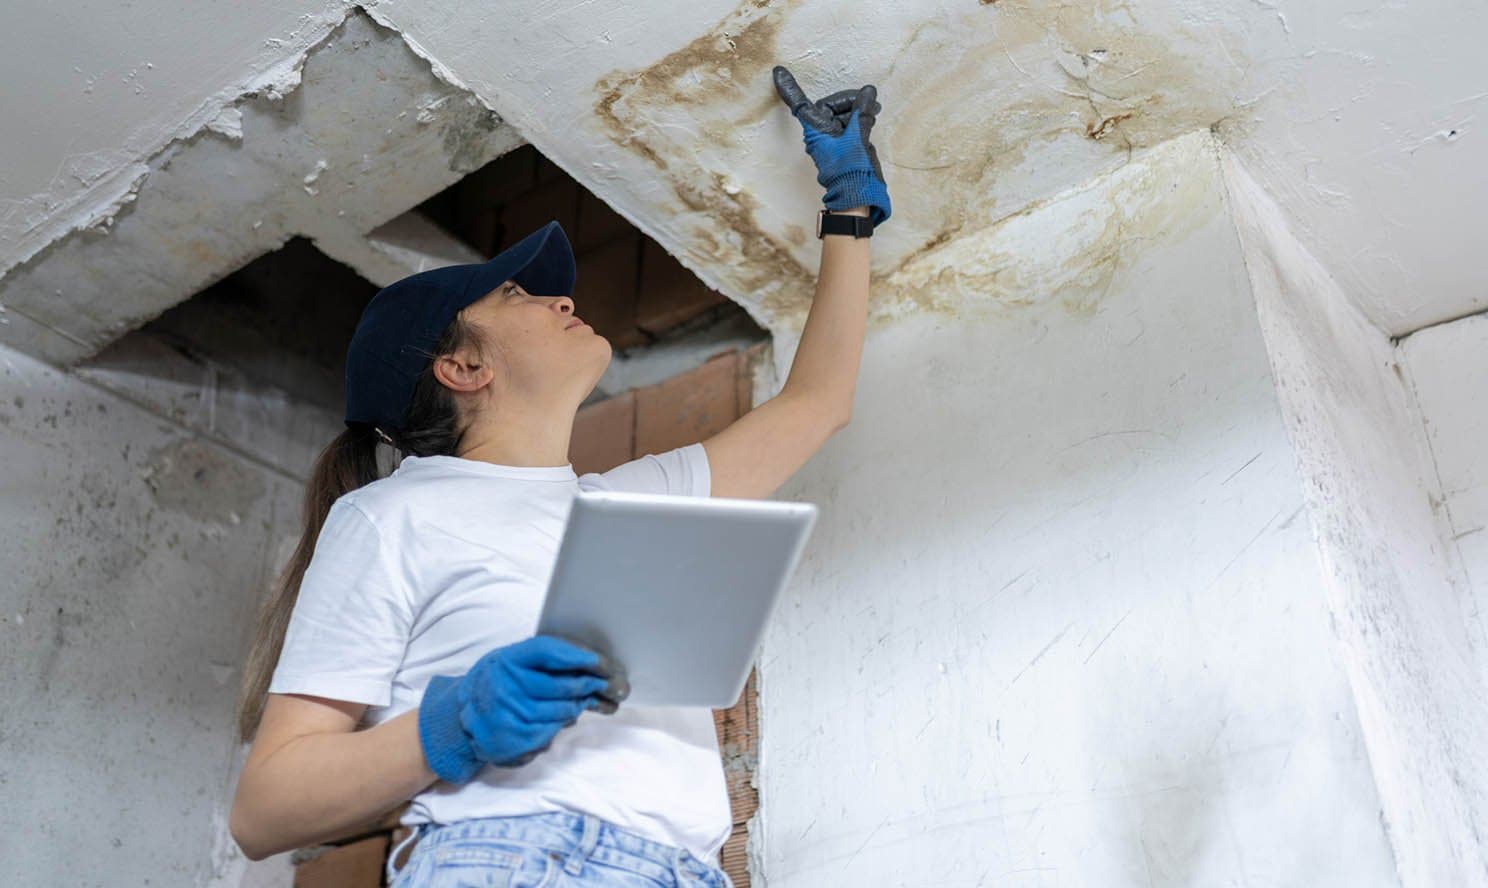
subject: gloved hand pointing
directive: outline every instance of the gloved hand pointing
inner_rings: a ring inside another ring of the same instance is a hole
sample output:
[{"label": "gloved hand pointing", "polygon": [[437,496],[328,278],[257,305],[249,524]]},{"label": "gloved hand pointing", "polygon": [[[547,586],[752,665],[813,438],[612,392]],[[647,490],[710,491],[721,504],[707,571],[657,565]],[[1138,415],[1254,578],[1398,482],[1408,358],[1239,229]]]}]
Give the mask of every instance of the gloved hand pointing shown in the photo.
[{"label": "gloved hand pointing", "polygon": [[464,676],[435,676],[428,684],[419,709],[418,728],[425,759],[440,779],[457,784],[470,780],[485,763],[513,767],[527,763],[549,746],[556,734],[590,708],[612,714],[630,690],[624,676],[599,653],[553,636],[537,636],[487,652]]},{"label": "gloved hand pointing", "polygon": [[890,217],[892,210],[886,184],[874,147],[870,141],[871,131],[881,107],[876,100],[876,87],[868,85],[856,90],[843,90],[815,102],[809,100],[788,70],[781,65],[773,69],[774,82],[778,93],[802,126],[806,150],[817,166],[819,183],[825,187],[824,206],[832,211],[867,205],[875,227]]}]

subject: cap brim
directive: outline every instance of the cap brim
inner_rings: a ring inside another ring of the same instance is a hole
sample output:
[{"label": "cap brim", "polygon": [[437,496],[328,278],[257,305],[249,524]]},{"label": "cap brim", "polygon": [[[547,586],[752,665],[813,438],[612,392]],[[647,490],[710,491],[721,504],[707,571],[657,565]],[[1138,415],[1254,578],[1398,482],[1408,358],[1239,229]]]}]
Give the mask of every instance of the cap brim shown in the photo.
[{"label": "cap brim", "polygon": [[551,221],[488,261],[479,265],[471,280],[466,296],[472,301],[488,293],[507,280],[514,280],[533,295],[571,295],[576,277],[574,253],[564,231],[558,221]]}]

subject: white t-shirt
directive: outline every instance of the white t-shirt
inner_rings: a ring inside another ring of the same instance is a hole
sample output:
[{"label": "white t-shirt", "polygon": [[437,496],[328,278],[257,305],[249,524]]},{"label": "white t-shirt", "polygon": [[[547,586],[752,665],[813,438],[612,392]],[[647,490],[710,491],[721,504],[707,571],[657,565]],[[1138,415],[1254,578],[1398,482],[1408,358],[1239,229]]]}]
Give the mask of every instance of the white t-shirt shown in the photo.
[{"label": "white t-shirt", "polygon": [[[269,692],[306,694],[369,704],[362,722],[373,726],[416,707],[432,675],[462,675],[488,650],[532,637],[572,500],[580,489],[710,496],[711,480],[705,449],[696,442],[661,454],[644,456],[604,472],[576,476],[571,466],[510,467],[452,456],[405,457],[391,475],[339,497],[329,511],[300,589]],[[557,811],[584,812],[712,861],[731,830],[731,815],[711,710],[691,707],[633,707],[623,703],[613,716],[589,711],[558,733],[549,749],[519,769],[485,766],[471,782],[457,786],[439,780],[415,797],[401,821],[408,824]]]}]

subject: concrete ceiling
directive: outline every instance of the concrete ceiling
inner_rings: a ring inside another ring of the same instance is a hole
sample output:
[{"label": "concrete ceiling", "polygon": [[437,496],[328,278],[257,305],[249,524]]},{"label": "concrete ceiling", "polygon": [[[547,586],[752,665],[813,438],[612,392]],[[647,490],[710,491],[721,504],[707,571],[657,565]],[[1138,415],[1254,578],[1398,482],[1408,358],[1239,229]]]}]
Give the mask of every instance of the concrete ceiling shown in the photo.
[{"label": "concrete ceiling", "polygon": [[[1471,42],[1488,27],[1488,6],[1432,2],[1141,0],[802,3],[797,0],[701,0],[647,4],[556,4],[542,0],[476,5],[400,0],[359,7],[404,40],[452,90],[485,107],[694,269],[774,330],[798,327],[809,303],[817,248],[807,230],[820,194],[796,124],[772,93],[769,68],[787,63],[812,95],[873,81],[885,106],[876,138],[895,202],[895,217],[875,238],[876,314],[954,310],[937,276],[915,271],[966,260],[965,238],[1123,165],[1132,154],[1194,130],[1215,130],[1281,203],[1298,235],[1380,327],[1393,335],[1488,307],[1488,279],[1466,252],[1488,223],[1488,172],[1476,117],[1488,94]],[[0,75],[42,85],[35,93],[7,92],[6,119],[28,121],[5,136],[9,169],[0,185],[0,269],[23,263],[0,282],[0,301],[33,315],[58,296],[41,271],[62,256],[79,263],[106,238],[65,233],[109,213],[132,184],[142,207],[158,176],[160,150],[214,120],[230,132],[237,95],[257,83],[261,94],[289,91],[302,58],[348,11],[346,3],[280,1],[193,18],[158,0],[122,7],[74,4],[65,16],[27,0],[11,10],[12,32],[39,35],[0,59]],[[377,83],[352,78],[334,92],[348,136],[389,135],[368,147],[372,161],[418,129],[384,134]],[[379,202],[376,189],[361,188],[368,209],[349,231],[359,236],[415,204],[410,187]],[[36,251],[58,239],[82,243],[78,254]],[[193,182],[230,204],[231,182]],[[244,129],[243,147],[278,136]],[[355,188],[358,172],[339,172]]]}]

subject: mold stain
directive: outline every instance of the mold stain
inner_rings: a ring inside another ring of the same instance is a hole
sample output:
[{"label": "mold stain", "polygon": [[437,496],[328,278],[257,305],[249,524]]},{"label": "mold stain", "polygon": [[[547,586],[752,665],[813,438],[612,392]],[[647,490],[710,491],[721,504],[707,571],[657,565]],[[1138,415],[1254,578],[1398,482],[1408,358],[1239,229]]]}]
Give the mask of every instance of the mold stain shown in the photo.
[{"label": "mold stain", "polygon": [[[736,133],[782,106],[768,76],[778,59],[777,42],[790,3],[749,0],[704,34],[642,71],[609,73],[597,83],[596,114],[615,142],[648,160],[667,179],[683,212],[698,216],[690,231],[700,249],[688,247],[689,257],[698,264],[728,268],[736,286],[756,297],[767,316],[804,318],[816,278],[774,234],[763,229],[757,218],[758,200],[728,181],[723,174],[697,166],[698,143],[679,144],[665,139],[651,122],[659,112],[685,108],[704,120],[692,133],[726,154],[742,150]],[[717,115],[743,107],[743,115],[719,123]],[[805,240],[804,228],[785,236]]]},{"label": "mold stain", "polygon": [[907,313],[928,312],[967,315],[974,310],[1014,310],[1053,304],[1080,318],[1096,314],[1122,265],[1131,263],[1130,249],[1179,239],[1221,211],[1217,148],[1210,133],[1204,131],[1177,138],[1074,192],[1030,206],[987,227],[954,238],[943,236],[937,248],[921,252],[883,280],[885,296],[871,305],[870,324],[883,324]]},{"label": "mold stain", "polygon": [[[1017,270],[989,277],[987,295],[964,289],[975,275],[957,275],[959,298],[936,290],[946,279],[922,274],[932,256],[949,250],[963,237],[984,242],[988,229],[1038,207],[1052,194],[1131,162],[1134,152],[1209,126],[1233,113],[1244,61],[1226,39],[1183,21],[1178,13],[1156,9],[1138,14],[1129,0],[1093,0],[1083,3],[996,0],[927,14],[919,23],[906,22],[899,45],[876,47],[878,57],[891,60],[875,78],[886,107],[874,136],[895,201],[896,255],[879,255],[871,311],[887,316],[907,305],[957,315],[960,299],[1018,305]],[[794,4],[748,0],[693,41],[644,69],[611,72],[596,83],[595,114],[613,142],[651,163],[673,190],[689,261],[718,270],[734,292],[747,294],[771,323],[799,328],[809,308],[816,277],[797,257],[813,240],[800,225],[783,225],[779,232],[762,229],[757,201],[739,181],[716,170],[750,170],[751,141],[771,114],[785,113],[769,79]],[[1118,225],[1106,258],[1084,256],[1078,277],[1098,294],[1107,288],[1126,248]],[[1012,251],[1002,258],[1013,267],[1041,262]],[[1071,302],[1071,310],[1094,311],[1083,297]]]},{"label": "mold stain", "polygon": [[1045,195],[1085,176],[1059,181],[1038,170],[1056,165],[1095,173],[1131,159],[1132,152],[1208,126],[1231,111],[1241,75],[1233,47],[1214,52],[1215,37],[1145,14],[1140,21],[1126,0],[1099,0],[1078,4],[1003,1],[988,9],[973,8],[918,29],[913,45],[906,45],[882,91],[895,97],[895,116],[883,116],[888,139],[880,151],[895,178],[889,185],[908,218],[935,219],[922,244],[898,265],[901,269],[935,245],[1003,218],[1037,197],[1039,179],[1049,179]]}]

